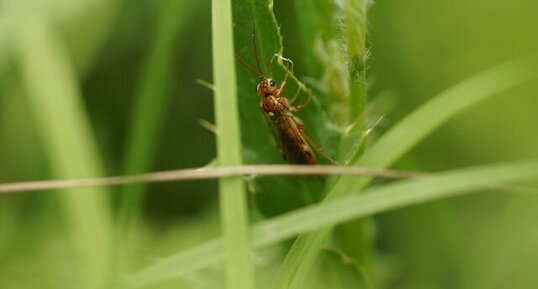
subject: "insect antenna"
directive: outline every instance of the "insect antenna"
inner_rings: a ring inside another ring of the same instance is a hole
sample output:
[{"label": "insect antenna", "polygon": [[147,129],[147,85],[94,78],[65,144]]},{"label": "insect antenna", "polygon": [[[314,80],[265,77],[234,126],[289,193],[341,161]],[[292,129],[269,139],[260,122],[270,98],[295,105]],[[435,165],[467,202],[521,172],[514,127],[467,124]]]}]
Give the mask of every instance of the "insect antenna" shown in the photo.
[{"label": "insect antenna", "polygon": [[261,74],[257,72],[253,69],[236,53],[235,52],[235,57],[250,73],[257,77],[261,80],[265,78],[261,75]]},{"label": "insect antenna", "polygon": [[255,23],[253,23],[252,30],[252,42],[253,50],[257,66],[259,73],[259,75],[263,75],[260,64],[258,51],[256,41],[256,36]]}]

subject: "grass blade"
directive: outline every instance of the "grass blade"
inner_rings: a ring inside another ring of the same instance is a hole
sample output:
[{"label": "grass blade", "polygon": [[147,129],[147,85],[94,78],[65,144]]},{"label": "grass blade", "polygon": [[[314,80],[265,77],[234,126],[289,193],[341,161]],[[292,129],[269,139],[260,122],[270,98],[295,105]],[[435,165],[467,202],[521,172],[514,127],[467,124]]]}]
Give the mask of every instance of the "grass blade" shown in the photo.
[{"label": "grass blade", "polygon": [[[217,147],[218,161],[220,165],[241,165],[241,140],[239,126],[239,119],[234,54],[231,0],[212,0],[212,34],[213,68],[215,91],[215,114],[216,124],[219,129],[217,137]],[[228,178],[219,180],[219,188],[221,219],[223,229],[225,256],[225,268],[228,289],[246,289],[253,288],[253,273],[250,258],[246,194],[242,178]]]},{"label": "grass blade", "polygon": [[[67,51],[54,35],[46,19],[35,13],[33,18],[26,20],[17,38],[19,63],[22,81],[27,90],[26,95],[32,116],[42,139],[52,173],[57,178],[77,178],[103,175],[102,167],[90,126],[81,98],[73,65],[69,60]],[[81,288],[104,288],[110,276],[112,259],[112,226],[106,188],[86,188],[62,192],[59,196],[65,210],[65,217],[68,219],[78,260],[74,265],[81,274],[79,284]]]},{"label": "grass blade", "polygon": [[[430,177],[398,182],[372,189],[366,194],[354,194],[326,202],[318,206],[312,206],[294,211],[285,215],[261,222],[253,227],[251,247],[256,248],[272,245],[299,234],[325,227],[330,227],[356,218],[365,217],[393,209],[454,196],[506,182],[538,178],[538,161],[532,161],[480,166],[482,167],[460,169],[448,172],[439,173]],[[128,278],[124,284],[124,288],[137,288],[157,283],[204,268],[223,258],[221,238],[169,257],[138,272]]]},{"label": "grass blade", "polygon": [[[203,3],[197,2],[189,4],[190,9],[186,9],[187,1],[161,1],[155,35],[148,57],[145,64],[140,84],[138,88],[127,140],[124,167],[124,174],[140,173],[150,170],[160,135],[163,127],[170,96],[170,88],[172,69],[178,46],[177,39],[183,37],[191,21],[198,13]],[[118,215],[118,226],[120,235],[118,239],[117,249],[120,261],[120,271],[124,271],[123,265],[128,266],[132,248],[125,239],[134,239],[133,230],[137,224],[139,215],[145,194],[145,184],[135,184],[126,186],[122,190],[120,205]]]},{"label": "grass blade", "polygon": [[[352,164],[355,166],[362,166],[372,168],[385,168],[391,165],[434,131],[449,120],[465,110],[487,99],[534,79],[538,78],[538,56],[529,56],[509,61],[486,70],[455,85],[435,96],[428,102],[420,107],[397,124],[377,141],[362,158]],[[363,182],[350,182],[343,179],[336,184],[329,194],[328,198],[337,197],[349,189],[360,190],[367,185],[371,178],[365,178]]]},{"label": "grass blade", "polygon": [[[488,98],[521,84],[538,77],[537,62],[536,56],[519,59],[491,68],[461,82],[441,93],[400,122],[383,136],[378,142],[357,161],[353,165],[377,168],[383,168],[388,167],[436,129],[451,118],[468,108]],[[290,250],[275,280],[275,288],[300,288],[314,262],[316,257],[332,231],[331,226],[311,234],[299,236]],[[330,200],[346,194],[364,189],[372,178],[363,178],[359,180],[342,177],[335,184],[328,194],[324,201]]]},{"label": "grass blade", "polygon": [[[178,11],[187,11],[181,7],[187,2],[177,1],[163,2],[161,10],[162,14],[157,25],[156,37],[149,53],[141,83],[137,91],[136,102],[127,143],[126,162],[124,170],[126,174],[140,173],[148,169],[150,165],[158,134],[163,120],[163,116],[168,100],[168,90],[169,78],[174,49],[174,42],[178,33],[186,21],[185,16],[194,14],[177,15]],[[136,212],[138,207],[137,203],[142,191],[141,186],[126,187],[126,193],[120,211],[120,219],[123,214],[130,215]]]}]

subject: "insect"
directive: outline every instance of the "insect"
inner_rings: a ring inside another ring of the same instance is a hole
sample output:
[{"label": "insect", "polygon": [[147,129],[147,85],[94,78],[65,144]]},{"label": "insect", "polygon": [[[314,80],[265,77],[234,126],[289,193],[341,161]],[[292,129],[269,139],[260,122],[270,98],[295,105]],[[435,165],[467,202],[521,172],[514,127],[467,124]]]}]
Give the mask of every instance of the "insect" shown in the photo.
[{"label": "insect", "polygon": [[[262,74],[261,71],[256,44],[255,29],[253,28],[252,38],[253,42],[253,48],[257,66],[258,72],[254,70],[241,58],[236,54],[238,61],[251,73],[257,77],[260,81],[257,87],[256,91],[260,98],[260,107],[279,145],[280,151],[283,158],[288,161],[295,164],[317,164],[316,159],[312,151],[313,148],[318,154],[322,154],[331,161],[310,139],[306,134],[304,130],[304,125],[300,119],[292,114],[302,109],[311,99],[310,94],[307,101],[303,104],[295,106],[290,105],[288,99],[282,96],[282,92],[287,82],[288,77],[293,66],[291,60],[286,59],[275,53],[275,57],[285,60],[288,65],[284,79],[278,87],[275,80]],[[301,87],[299,89],[291,101],[296,99],[300,91]]]}]

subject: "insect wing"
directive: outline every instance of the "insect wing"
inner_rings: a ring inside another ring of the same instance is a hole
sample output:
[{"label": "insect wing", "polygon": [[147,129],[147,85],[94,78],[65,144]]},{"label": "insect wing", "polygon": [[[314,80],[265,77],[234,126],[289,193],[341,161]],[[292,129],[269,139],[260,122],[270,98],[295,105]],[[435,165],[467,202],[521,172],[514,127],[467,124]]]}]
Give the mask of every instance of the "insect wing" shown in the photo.
[{"label": "insect wing", "polygon": [[283,158],[292,163],[299,164],[315,164],[316,162],[314,155],[296,122],[294,117],[289,113],[289,109],[282,103],[273,97],[275,104],[275,108],[272,112],[268,112],[262,109],[265,117],[279,145]]}]

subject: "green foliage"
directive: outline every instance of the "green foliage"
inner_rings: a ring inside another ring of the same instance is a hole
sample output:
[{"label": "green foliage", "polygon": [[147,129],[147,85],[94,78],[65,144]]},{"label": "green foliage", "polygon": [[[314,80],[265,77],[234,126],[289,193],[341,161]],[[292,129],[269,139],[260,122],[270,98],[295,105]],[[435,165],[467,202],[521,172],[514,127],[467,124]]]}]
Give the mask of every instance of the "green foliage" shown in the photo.
[{"label": "green foliage", "polygon": [[[215,143],[218,164],[271,164],[284,162],[261,112],[255,90],[258,80],[233,59],[234,51],[257,71],[252,45],[252,29],[255,25],[261,72],[282,82],[285,72],[284,62],[272,58],[277,53],[294,61],[294,72],[282,95],[291,98],[303,81],[305,85],[295,104],[303,103],[311,90],[314,100],[296,115],[304,121],[307,134],[330,156],[343,164],[379,168],[395,167],[419,171],[437,171],[426,178],[390,181],[350,177],[251,177],[245,180],[255,202],[247,209],[243,179],[220,179],[220,199],[215,199],[216,183],[208,181],[125,188],[121,194],[111,194],[108,188],[74,189],[58,192],[0,195],[0,283],[3,288],[283,288],[534,288],[538,284],[537,267],[536,191],[538,146],[536,134],[537,56],[520,57],[537,51],[536,18],[526,11],[537,11],[538,2],[519,0],[509,4],[496,0],[485,4],[474,1],[383,1],[349,0],[306,0],[286,1],[256,0],[214,1],[212,16],[207,1],[31,1],[3,0],[0,7],[0,182],[107,175],[201,166],[215,158]],[[196,125],[199,117],[216,123],[216,136]],[[197,77],[214,83],[215,94],[195,84]]]},{"label": "green foliage", "polygon": [[[298,234],[328,227],[357,218],[369,216],[393,209],[471,192],[490,187],[500,183],[522,180],[535,179],[538,175],[538,163],[534,161],[484,166],[476,168],[470,168],[447,172],[426,178],[404,181],[372,189],[365,194],[354,193],[339,199],[329,201],[322,205],[303,208],[282,216],[273,218],[255,225],[252,230],[252,247],[257,248],[268,246],[290,238]],[[223,258],[222,245],[222,240],[218,239],[179,253],[149,267],[140,272],[129,277],[127,281],[127,288],[137,288],[160,282],[204,268]],[[289,272],[289,276],[295,281],[299,278],[298,272],[308,274],[310,270]]]},{"label": "green foliage", "polygon": [[[255,25],[256,31],[256,44],[262,74],[276,79],[279,84],[284,78],[284,66],[275,61],[271,61],[274,55],[283,53],[282,42],[279,30],[273,14],[270,1],[233,1],[234,29],[236,53],[249,64],[256,71],[258,70],[256,59],[253,49],[253,43],[252,30]],[[243,151],[245,163],[257,164],[264,163],[278,163],[283,161],[280,155],[275,141],[259,107],[259,97],[256,93],[257,77],[251,74],[244,67],[238,66],[238,85]],[[314,202],[319,199],[323,186],[321,180],[310,180],[306,178],[296,178],[287,177],[276,180],[271,180],[264,178],[258,178],[252,181],[249,187],[261,210],[269,216],[276,215]],[[286,85],[284,94],[289,95],[297,90],[297,83],[295,78]],[[305,120],[306,130],[309,135],[316,126]],[[309,108],[320,112],[320,108],[309,104]],[[295,192],[291,197],[289,192]],[[269,75],[270,71],[274,75]]]},{"label": "green foliage", "polygon": [[[311,64],[317,68],[309,68],[309,75],[323,80],[321,84],[316,84],[301,91],[296,104],[303,102],[313,90],[313,101],[297,115],[304,121],[307,134],[330,156],[342,156],[341,162],[357,157],[362,148],[358,145],[363,141],[360,131],[363,125],[364,105],[358,105],[357,102],[365,103],[365,90],[353,90],[345,89],[350,85],[364,87],[364,78],[350,77],[346,66],[333,69],[338,71],[335,76],[325,77],[319,71],[330,70],[332,66],[346,62],[347,54],[339,52],[335,46],[345,33],[341,28],[335,26],[323,39],[321,45],[332,46],[332,50],[323,52],[323,55],[312,55]],[[277,54],[286,57],[282,44],[282,38],[272,8],[272,1],[234,1],[235,39],[237,54],[248,63],[253,70],[258,71],[253,45],[252,28],[256,28],[256,45],[262,74],[282,81],[285,73],[285,65],[273,56]],[[257,79],[246,68],[241,67],[238,72],[241,120],[243,133],[244,155],[246,163],[271,163],[284,162],[279,155],[277,146],[259,108],[259,97],[255,93]],[[259,178],[251,182],[250,188],[262,212],[270,217],[318,201],[324,192],[324,181],[320,178],[283,178],[276,180],[269,180],[265,178]],[[293,73],[284,91],[284,97],[291,98],[301,84]],[[330,18],[337,18],[343,11],[335,8],[328,11],[333,14]],[[318,11],[304,11],[300,14],[310,19]],[[335,117],[346,114],[353,115],[353,119]],[[316,46],[307,40],[304,48]],[[320,155],[317,161],[324,162],[328,161]],[[312,30],[307,27],[304,34],[308,36]],[[312,42],[316,42],[318,35],[312,35]],[[350,130],[347,135],[342,134],[345,129]],[[310,53],[314,53],[312,49],[304,49]]]}]

